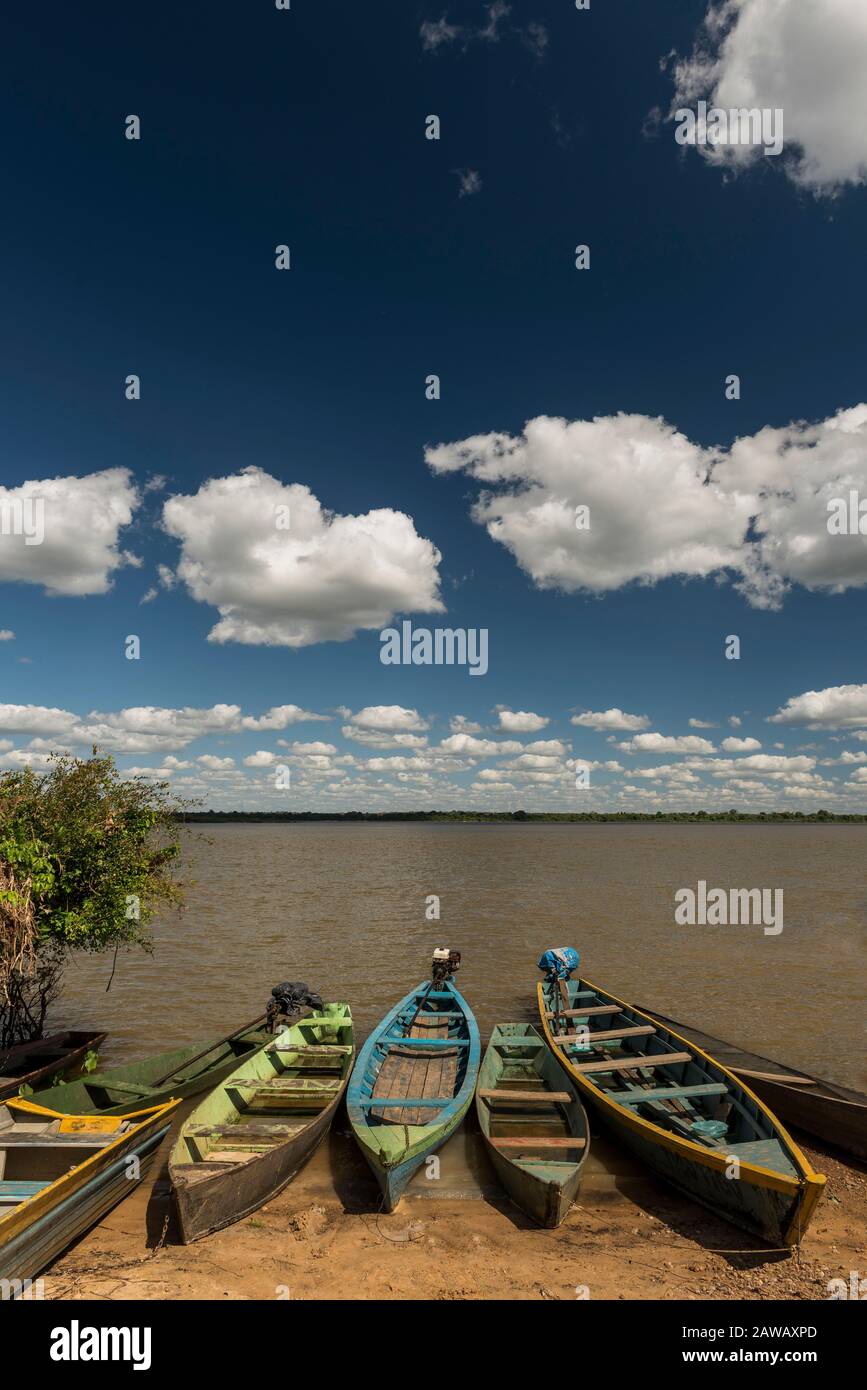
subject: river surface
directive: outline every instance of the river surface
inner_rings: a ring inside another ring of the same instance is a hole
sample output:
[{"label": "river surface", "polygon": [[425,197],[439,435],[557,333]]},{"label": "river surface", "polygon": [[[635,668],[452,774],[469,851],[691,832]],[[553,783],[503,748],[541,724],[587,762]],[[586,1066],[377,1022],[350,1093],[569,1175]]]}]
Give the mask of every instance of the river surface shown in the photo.
[{"label": "river surface", "polygon": [[[865,961],[867,957],[867,826],[342,824],[205,825],[184,832],[188,894],[184,912],[168,912],[153,925],[154,953],[121,952],[110,991],[111,956],[81,957],[69,967],[65,990],[49,1021],[51,1028],[97,1026],[111,1031],[102,1058],[110,1065],[220,1035],[263,1011],[273,983],[301,979],[326,998],[350,1001],[361,1040],[394,1002],[427,975],[433,947],[454,946],[464,954],[457,982],[476,1013],[484,1036],[496,1022],[533,1018],[538,955],[549,946],[575,945],[582,954],[582,971],[596,984],[765,1055],[865,1089]],[[783,889],[783,931],[769,936],[758,926],[677,926],[674,893],[701,881],[710,888]],[[425,918],[430,894],[439,898],[440,921]]]}]

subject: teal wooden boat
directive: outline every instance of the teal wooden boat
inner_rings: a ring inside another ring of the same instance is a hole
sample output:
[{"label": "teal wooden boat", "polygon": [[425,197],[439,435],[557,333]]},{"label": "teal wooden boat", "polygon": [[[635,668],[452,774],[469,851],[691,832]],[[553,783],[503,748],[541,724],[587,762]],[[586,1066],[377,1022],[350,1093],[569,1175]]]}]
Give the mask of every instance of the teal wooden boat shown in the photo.
[{"label": "teal wooden boat", "polygon": [[33,1279],[130,1192],[147,1171],[160,1144],[168,1132],[177,1101],[119,1117],[64,1115],[26,1100],[12,1099],[0,1105],[0,1280],[14,1283]]},{"label": "teal wooden boat", "polygon": [[189,1098],[217,1085],[247,1057],[273,1039],[273,1035],[263,1028],[250,1028],[235,1035],[207,1044],[192,1045],[107,1070],[99,1070],[76,1080],[35,1093],[30,1099],[60,1112],[79,1115],[90,1114],[119,1115],[132,1109],[157,1106],[172,1098]]},{"label": "teal wooden boat", "polygon": [[590,1148],[589,1126],[577,1087],[557,1061],[544,1038],[530,1024],[502,1024],[495,1027],[481,1064],[476,1094],[478,1120],[489,1158],[504,1188],[517,1206],[543,1227],[554,1228],[564,1220],[576,1196]]},{"label": "teal wooden boat", "polygon": [[189,1243],[249,1215],[282,1190],[326,1137],[344,1092],[354,1062],[353,1023],[348,1004],[328,1003],[284,1030],[264,1047],[255,1050],[239,1067],[201,1102],[183,1124],[171,1154],[169,1166],[183,1242]]},{"label": "teal wooden boat", "polygon": [[558,1059],[602,1122],[661,1178],[736,1225],[778,1247],[800,1243],[826,1183],[765,1104],[724,1065],[678,1032],[585,979],[552,978],[550,973],[538,988],[538,1004],[543,1032]]},{"label": "teal wooden boat", "polygon": [[412,1174],[457,1130],[472,1100],[479,1068],[480,1046],[478,1027],[469,1006],[449,978],[433,986],[428,980],[409,992],[385,1017],[363,1046],[348,1092],[347,1108],[354,1135],[381,1188],[384,1210],[394,1211]]}]

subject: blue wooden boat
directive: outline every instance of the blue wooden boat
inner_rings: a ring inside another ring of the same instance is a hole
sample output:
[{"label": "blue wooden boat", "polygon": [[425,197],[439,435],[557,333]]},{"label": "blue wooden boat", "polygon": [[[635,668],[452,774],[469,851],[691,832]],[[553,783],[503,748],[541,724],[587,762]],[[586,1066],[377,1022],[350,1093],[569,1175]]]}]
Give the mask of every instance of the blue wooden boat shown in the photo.
[{"label": "blue wooden boat", "polygon": [[12,1282],[35,1279],[74,1240],[87,1231],[130,1192],[147,1171],[160,1144],[167,1134],[178,1100],[122,1116],[70,1116],[24,1100],[11,1099],[0,1105],[0,1279]]},{"label": "blue wooden boat", "polygon": [[685,1036],[585,979],[555,978],[550,973],[538,988],[538,1004],[543,1032],[559,1060],[603,1123],[658,1175],[701,1204],[777,1247],[797,1245],[802,1239],[825,1184],[775,1116],[754,1093],[729,1070]]},{"label": "blue wooden boat", "polygon": [[472,1011],[450,978],[420,983],[389,1012],[367,1040],[360,1054],[347,1091],[347,1109],[354,1134],[382,1190],[384,1210],[394,1211],[411,1177],[459,1126],[473,1098],[480,1061],[480,1036]]}]

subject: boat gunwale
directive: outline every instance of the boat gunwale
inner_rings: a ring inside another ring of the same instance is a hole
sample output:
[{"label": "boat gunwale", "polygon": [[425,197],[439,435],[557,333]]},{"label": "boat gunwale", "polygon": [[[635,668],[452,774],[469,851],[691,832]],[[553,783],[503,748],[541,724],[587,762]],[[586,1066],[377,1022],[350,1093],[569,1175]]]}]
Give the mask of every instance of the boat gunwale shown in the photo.
[{"label": "boat gunwale", "polygon": [[[719,1172],[726,1171],[730,1158],[671,1132],[635,1113],[597,1086],[587,1074],[580,1072],[566,1055],[549,1027],[543,982],[538,982],[537,988],[540,1016],[545,1035],[558,1057],[579,1085],[588,1087],[594,1101],[615,1114],[617,1122],[644,1134],[648,1141],[683,1154],[691,1161],[697,1161]],[[815,1189],[815,1197],[809,1204],[809,1216],[826,1182],[824,1175],[816,1172],[780,1121],[758,1096],[723,1064],[673,1029],[666,1027],[666,1031],[706,1061],[719,1068],[735,1087],[744,1092],[771,1121],[773,1129],[782,1136],[801,1170],[800,1176],[792,1178],[739,1158],[740,1172],[749,1174],[754,1185],[789,1194],[796,1198]],[[582,975],[579,980],[601,998],[620,1004],[652,1023],[652,1016],[605,990],[599,988]]]},{"label": "boat gunwale", "polygon": [[428,988],[430,981],[422,981],[393,1006],[370,1034],[359,1051],[347,1094],[347,1110],[352,1128],[358,1140],[385,1171],[399,1167],[430,1147],[432,1136],[463,1119],[474,1097],[481,1060],[481,1045],[477,1021],[468,1004],[450,978],[442,987],[452,995],[463,1017],[462,1022],[466,1029],[467,1062],[461,1086],[437,1114],[437,1118],[422,1125],[399,1126],[406,1133],[415,1130],[419,1136],[394,1155],[385,1155],[381,1147],[374,1147],[373,1129],[393,1130],[398,1127],[383,1120],[371,1125],[369,1112],[358,1103],[363,1099],[372,1099],[378,1073],[388,1053],[390,1043],[376,1065],[372,1080],[368,1080],[366,1073],[377,1045],[384,1042],[383,1036],[405,1008]]}]

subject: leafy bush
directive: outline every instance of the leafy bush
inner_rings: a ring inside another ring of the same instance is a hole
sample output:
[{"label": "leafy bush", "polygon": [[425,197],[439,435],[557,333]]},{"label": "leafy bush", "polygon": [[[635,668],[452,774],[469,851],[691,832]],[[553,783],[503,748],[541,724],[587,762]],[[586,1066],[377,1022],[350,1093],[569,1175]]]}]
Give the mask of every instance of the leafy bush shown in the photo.
[{"label": "leafy bush", "polygon": [[72,950],[100,951],[124,945],[150,946],[149,925],[157,908],[182,900],[181,888],[172,875],[180,849],[174,817],[182,808],[165,785],[138,778],[123,780],[111,756],[99,756],[96,749],[89,760],[58,756],[48,772],[40,775],[28,769],[0,774],[0,1046],[39,1036],[48,1002],[57,994],[65,956]]}]

